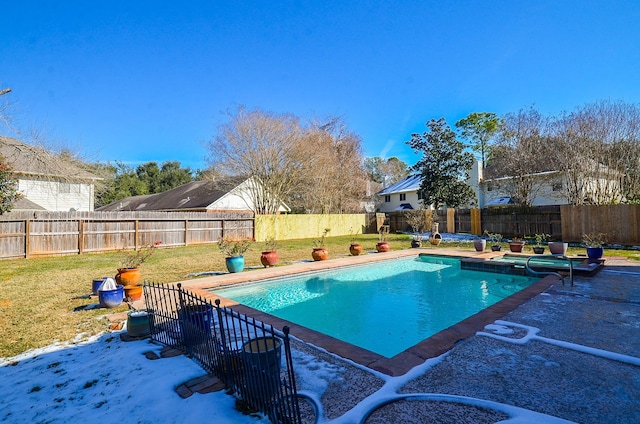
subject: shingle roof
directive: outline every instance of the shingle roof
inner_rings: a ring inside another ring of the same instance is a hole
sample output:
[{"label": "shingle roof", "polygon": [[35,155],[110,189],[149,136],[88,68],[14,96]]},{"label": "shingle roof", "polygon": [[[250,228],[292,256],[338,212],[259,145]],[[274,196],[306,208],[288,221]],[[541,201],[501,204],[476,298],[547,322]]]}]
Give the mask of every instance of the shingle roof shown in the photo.
[{"label": "shingle roof", "polygon": [[378,195],[382,195],[398,193],[415,191],[419,190],[422,178],[420,174],[411,175],[404,179],[384,189],[377,193]]},{"label": "shingle roof", "polygon": [[36,176],[55,177],[73,180],[83,181],[90,180],[99,180],[102,179],[80,168],[71,162],[63,159],[55,155],[43,148],[24,143],[16,139],[4,136],[0,136],[0,153],[12,166],[15,173],[19,174]]},{"label": "shingle roof", "polygon": [[96,209],[98,211],[124,211],[194,209],[204,209],[226,194],[232,189],[238,186],[245,179],[239,178],[225,178],[214,181],[209,180],[193,181],[164,192],[155,194],[129,197],[111,203]]}]

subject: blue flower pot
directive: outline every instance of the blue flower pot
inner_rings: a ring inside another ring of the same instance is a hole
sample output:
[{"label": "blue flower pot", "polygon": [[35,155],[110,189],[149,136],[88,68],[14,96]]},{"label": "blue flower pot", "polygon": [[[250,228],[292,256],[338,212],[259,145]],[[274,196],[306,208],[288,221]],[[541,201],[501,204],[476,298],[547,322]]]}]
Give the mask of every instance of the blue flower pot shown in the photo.
[{"label": "blue flower pot", "polygon": [[183,343],[187,348],[207,341],[210,337],[211,333],[211,327],[213,323],[213,307],[209,304],[202,304],[198,305],[188,305],[178,311],[178,315]]},{"label": "blue flower pot", "polygon": [[602,247],[587,247],[586,249],[588,258],[591,259],[601,259],[604,254],[604,248]]},{"label": "blue flower pot", "polygon": [[227,268],[230,273],[233,273],[242,272],[244,268],[245,261],[244,256],[236,256],[234,257],[229,257],[225,259],[225,263]]},{"label": "blue flower pot", "polygon": [[103,277],[99,278],[93,279],[92,284],[92,293],[93,295],[97,295],[99,294],[98,291],[99,288],[107,277]]},{"label": "blue flower pot", "polygon": [[124,285],[117,285],[117,288],[113,290],[98,290],[99,303],[101,307],[109,308],[113,308],[119,306],[122,302],[124,298]]}]

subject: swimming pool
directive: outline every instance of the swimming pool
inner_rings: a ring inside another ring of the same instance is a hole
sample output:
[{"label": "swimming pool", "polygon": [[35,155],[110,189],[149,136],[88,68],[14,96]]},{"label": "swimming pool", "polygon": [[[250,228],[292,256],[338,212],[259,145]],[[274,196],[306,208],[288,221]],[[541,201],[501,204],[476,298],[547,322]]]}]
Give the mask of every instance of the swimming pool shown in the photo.
[{"label": "swimming pool", "polygon": [[247,306],[328,335],[386,357],[390,358],[425,339],[457,323],[532,284],[538,279],[521,276],[462,270],[458,258],[422,257],[400,259],[282,278],[222,289],[212,289],[216,294],[233,300]]}]

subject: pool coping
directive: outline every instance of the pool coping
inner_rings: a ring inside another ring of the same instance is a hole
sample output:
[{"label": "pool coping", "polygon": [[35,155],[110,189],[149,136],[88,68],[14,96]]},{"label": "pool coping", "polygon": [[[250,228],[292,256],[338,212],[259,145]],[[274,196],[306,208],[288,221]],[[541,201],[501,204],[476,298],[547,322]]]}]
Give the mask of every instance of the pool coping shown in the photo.
[{"label": "pool coping", "polygon": [[277,277],[349,266],[424,254],[439,256],[471,257],[483,259],[504,255],[504,252],[472,252],[453,249],[409,249],[405,250],[345,257],[317,262],[305,262],[232,274],[225,274],[180,282],[183,288],[212,301],[220,299],[221,305],[231,307],[238,312],[281,329],[285,326],[289,326],[292,336],[361,365],[391,376],[401,375],[430,358],[436,357],[448,351],[457,343],[471,336],[496,320],[501,318],[528,300],[543,292],[561,279],[557,276],[548,275],[530,286],[439,332],[391,358],[386,357],[307,328],[246,306],[214,294],[210,289],[243,283],[254,282]]}]

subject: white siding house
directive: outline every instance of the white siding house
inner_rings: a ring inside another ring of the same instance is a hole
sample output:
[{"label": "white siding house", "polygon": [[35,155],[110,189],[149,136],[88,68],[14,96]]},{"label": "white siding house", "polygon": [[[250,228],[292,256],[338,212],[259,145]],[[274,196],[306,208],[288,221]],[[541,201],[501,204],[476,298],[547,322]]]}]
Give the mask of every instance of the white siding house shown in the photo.
[{"label": "white siding house", "polygon": [[26,144],[16,139],[0,136],[0,153],[13,168],[14,173],[18,179],[18,191],[22,194],[23,198],[17,201],[12,210],[82,211],[94,211],[94,183],[101,179],[81,169],[72,163],[52,154],[43,148]]},{"label": "white siding house", "polygon": [[421,175],[411,175],[406,178],[382,190],[377,193],[380,204],[378,211],[384,213],[395,211],[417,209],[422,206],[422,200],[418,194],[421,182]]},{"label": "white siding house", "polygon": [[[469,173],[469,179],[467,183],[476,194],[479,208],[511,204],[513,203],[508,186],[513,183],[514,177],[507,177],[492,179],[483,179],[482,162],[476,161]],[[379,206],[378,211],[385,213],[410,209],[416,209],[422,206],[422,201],[418,194],[421,182],[421,175],[412,175],[378,192]],[[569,203],[566,193],[568,181],[565,175],[559,171],[549,171],[528,175],[532,180],[532,206],[560,205]],[[604,187],[619,198],[620,178],[613,178],[606,180],[599,180],[593,179],[581,182],[584,198],[588,200],[596,193]]]}]

